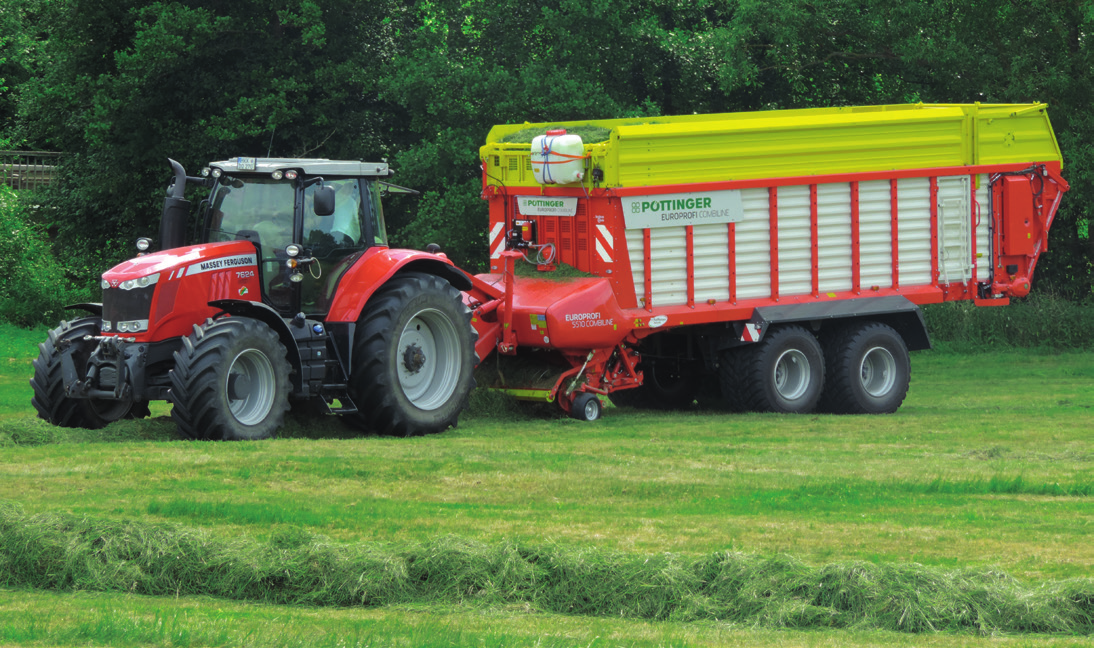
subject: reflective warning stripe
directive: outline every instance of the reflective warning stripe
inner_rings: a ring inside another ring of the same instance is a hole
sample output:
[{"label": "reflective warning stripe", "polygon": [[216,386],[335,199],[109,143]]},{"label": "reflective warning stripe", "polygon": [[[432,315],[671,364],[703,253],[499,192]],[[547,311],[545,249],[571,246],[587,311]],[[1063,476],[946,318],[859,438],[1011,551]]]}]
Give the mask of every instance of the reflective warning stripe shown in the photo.
[{"label": "reflective warning stripe", "polygon": [[760,332],[755,324],[750,323],[746,323],[742,334],[741,341],[744,342],[755,342],[759,340]]},{"label": "reflective warning stripe", "polygon": [[614,240],[608,229],[605,225],[596,225],[595,245],[597,252],[605,263],[613,263],[612,255],[614,252]]},{"label": "reflective warning stripe", "polygon": [[494,224],[491,230],[490,235],[491,258],[493,259],[500,258],[500,256],[504,246],[504,240],[501,235],[504,227],[504,223],[500,222]]}]

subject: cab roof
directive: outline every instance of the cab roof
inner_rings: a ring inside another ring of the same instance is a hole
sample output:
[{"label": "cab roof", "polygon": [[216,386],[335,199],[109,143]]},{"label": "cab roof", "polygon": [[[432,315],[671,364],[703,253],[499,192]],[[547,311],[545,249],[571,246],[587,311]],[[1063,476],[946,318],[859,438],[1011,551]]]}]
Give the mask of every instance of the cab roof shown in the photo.
[{"label": "cab roof", "polygon": [[389,177],[394,174],[387,163],[320,159],[288,158],[257,158],[237,157],[227,160],[210,163],[210,167],[220,168],[223,172],[234,173],[253,173],[268,174],[278,170],[294,169],[305,175],[322,175],[356,177]]}]

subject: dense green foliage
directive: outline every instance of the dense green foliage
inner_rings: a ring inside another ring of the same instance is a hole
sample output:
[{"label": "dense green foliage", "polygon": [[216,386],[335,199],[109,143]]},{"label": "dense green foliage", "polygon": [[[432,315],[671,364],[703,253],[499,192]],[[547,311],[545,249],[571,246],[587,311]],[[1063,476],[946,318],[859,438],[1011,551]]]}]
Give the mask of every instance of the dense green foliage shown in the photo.
[{"label": "dense green foliage", "polygon": [[56,321],[66,318],[62,309],[63,305],[92,300],[86,287],[76,285],[65,269],[53,256],[46,236],[41,227],[31,222],[10,188],[0,184],[0,266],[11,270],[0,284],[0,310],[4,320],[22,326],[27,326],[45,321]]},{"label": "dense green foliage", "polygon": [[990,635],[999,632],[1061,632],[1085,635],[1094,631],[1094,580],[1082,579],[1027,586],[995,570],[949,572],[917,565],[877,565],[858,561],[809,567],[790,557],[766,558],[728,551],[697,558],[669,554],[645,555],[555,546],[492,545],[449,537],[406,547],[367,544],[343,545],[296,528],[277,533],[265,545],[244,537],[228,541],[197,530],[132,521],[118,522],[52,514],[30,516],[13,504],[0,502],[0,586],[124,591],[157,595],[207,595],[280,604],[372,607],[399,603],[526,604],[537,610],[570,614],[688,621],[706,619],[780,628],[870,628],[909,632],[964,631]]},{"label": "dense green foliage", "polygon": [[47,194],[37,217],[56,238],[56,249],[65,263],[89,250],[107,249],[116,260],[128,256],[133,235],[155,231],[168,155],[193,170],[210,160],[238,154],[390,159],[401,184],[423,190],[422,198],[396,198],[388,208],[395,243],[412,247],[438,241],[459,264],[475,270],[485,261],[485,209],[481,201],[477,151],[492,123],[901,102],[1048,102],[1065,158],[1065,174],[1073,186],[1054,225],[1051,248],[1038,267],[1038,283],[1069,299],[1090,297],[1094,283],[1094,242],[1088,233],[1094,202],[1094,54],[1088,32],[1094,24],[1094,2],[882,1],[701,0],[682,4],[655,0],[618,0],[609,3],[454,0],[353,2],[349,0],[211,2],[207,0],[84,2],[73,0],[10,0],[0,13],[0,136],[23,146],[66,151],[63,181]]}]

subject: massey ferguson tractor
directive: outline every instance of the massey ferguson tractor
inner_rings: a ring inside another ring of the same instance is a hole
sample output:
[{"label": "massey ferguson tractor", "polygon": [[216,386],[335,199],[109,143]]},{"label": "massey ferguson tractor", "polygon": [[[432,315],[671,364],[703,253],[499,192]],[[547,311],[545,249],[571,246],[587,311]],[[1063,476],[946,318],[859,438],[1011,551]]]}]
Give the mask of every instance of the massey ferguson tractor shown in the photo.
[{"label": "massey ferguson tractor", "polygon": [[[606,396],[618,404],[657,408],[710,407],[781,412],[890,413],[900,408],[910,383],[909,351],[931,347],[919,306],[962,299],[989,308],[1025,295],[1067,184],[1061,176],[1062,160],[1044,105],[915,104],[496,126],[480,151],[489,221],[490,272],[471,277],[432,246],[430,252],[388,249],[380,200],[391,172],[385,164],[322,160],[240,158],[211,164],[199,177],[187,177],[178,163],[163,213],[159,252],[147,238],[137,242],[143,253],[102,275],[103,303],[77,305],[90,315],[61,324],[41,346],[32,383],[38,415],[56,425],[98,427],[123,417],[147,415],[149,400],[168,400],[181,434],[198,439],[258,439],[274,435],[289,407],[321,408],[376,433],[404,435],[437,432],[455,424],[475,383],[524,399],[554,402],[578,420],[598,419]],[[183,192],[187,182],[210,189],[193,218]],[[199,244],[183,245],[190,224],[200,229]]]}]

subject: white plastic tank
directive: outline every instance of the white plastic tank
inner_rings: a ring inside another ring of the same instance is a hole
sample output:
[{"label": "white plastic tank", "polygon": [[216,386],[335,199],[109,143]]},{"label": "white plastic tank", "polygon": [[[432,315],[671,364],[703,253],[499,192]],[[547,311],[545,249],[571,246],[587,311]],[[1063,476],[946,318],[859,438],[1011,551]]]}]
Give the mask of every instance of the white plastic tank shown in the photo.
[{"label": "white plastic tank", "polygon": [[531,145],[531,162],[534,179],[541,184],[567,184],[581,181],[584,174],[584,150],[582,141],[580,136],[566,133],[565,129],[547,130],[546,134],[535,137]]}]

